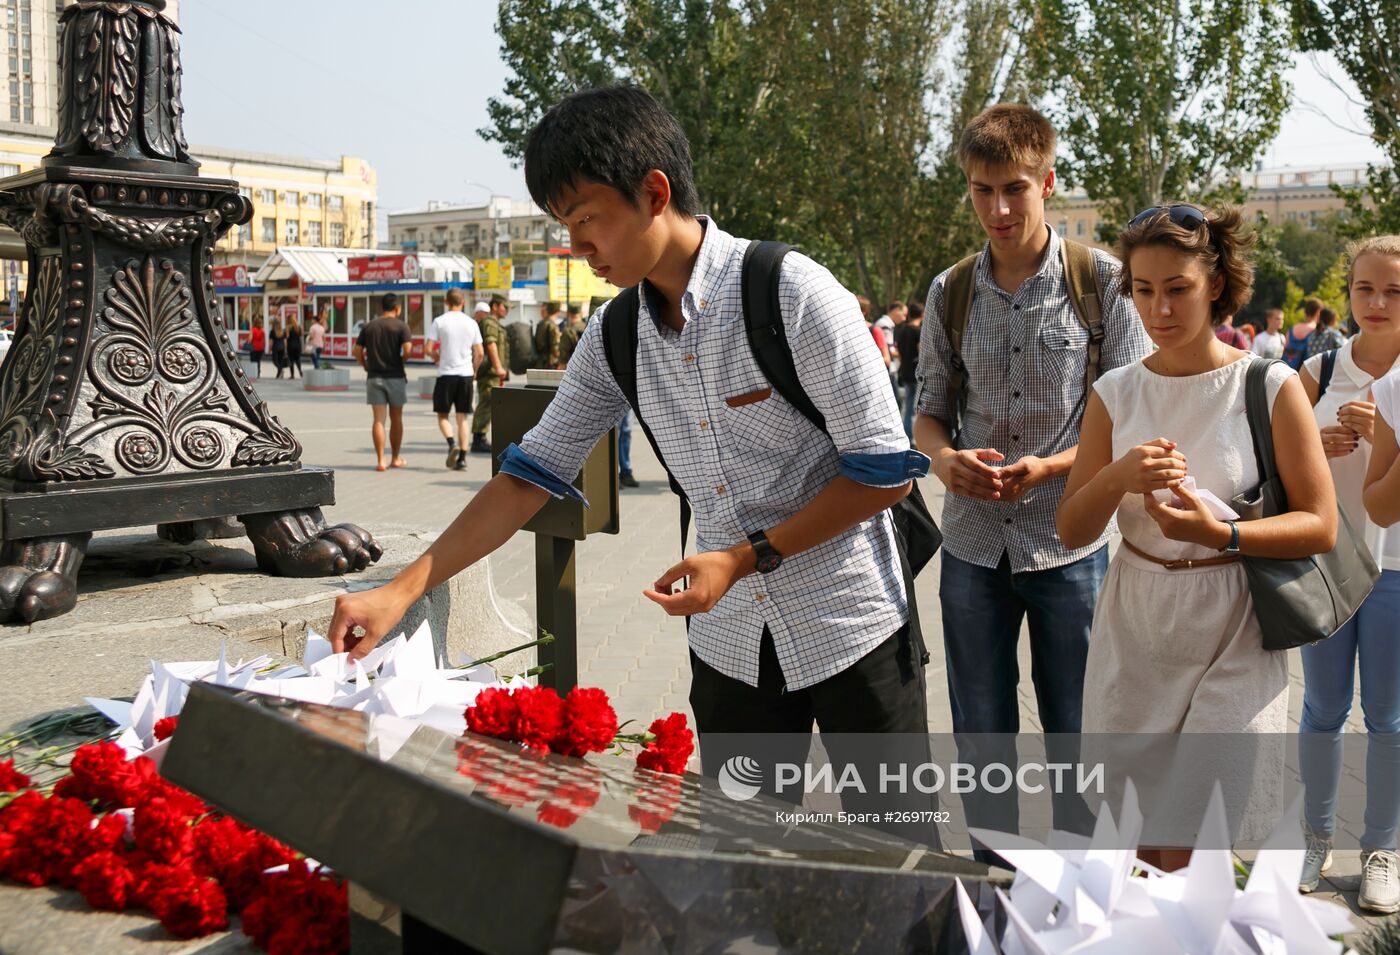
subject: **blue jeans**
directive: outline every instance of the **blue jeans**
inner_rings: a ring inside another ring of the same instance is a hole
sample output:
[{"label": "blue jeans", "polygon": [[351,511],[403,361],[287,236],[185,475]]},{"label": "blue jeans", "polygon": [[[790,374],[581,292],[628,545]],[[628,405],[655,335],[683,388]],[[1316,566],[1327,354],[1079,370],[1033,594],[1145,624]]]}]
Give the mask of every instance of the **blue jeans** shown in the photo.
[{"label": "blue jeans", "polygon": [[918,386],[916,382],[902,384],[902,406],[903,426],[906,436],[912,440],[912,427],[917,408]]},{"label": "blue jeans", "polygon": [[1300,766],[1305,786],[1305,823],[1310,830],[1325,837],[1332,836],[1343,757],[1342,732],[1351,707],[1359,658],[1361,701],[1367,733],[1365,786],[1367,795],[1361,847],[1395,850],[1400,809],[1400,645],[1395,624],[1400,615],[1400,572],[1384,570],[1374,589],[1353,618],[1331,638],[1301,649],[1305,683],[1300,742]]},{"label": "blue jeans", "polygon": [[618,446],[619,462],[619,470],[621,474],[631,474],[630,462],[631,430],[630,420],[631,412],[629,411],[623,415],[618,424],[619,434]]},{"label": "blue jeans", "polygon": [[[1108,567],[1108,551],[1107,547],[1070,564],[1043,571],[1012,573],[1006,554],[994,570],[970,564],[943,551],[940,593],[950,706],[961,759],[976,765],[1000,762],[1016,767],[1015,733],[1019,732],[1019,637],[1023,619],[1029,623],[1033,681],[1043,733],[1065,735],[1046,738],[1047,754],[1055,762],[1077,761],[1085,667],[1095,603]],[[1016,788],[1001,794],[981,793],[977,800],[965,800],[968,825],[1016,833],[1019,809]],[[1055,795],[1053,803],[1055,828],[1087,833],[1093,822],[1082,799],[1070,793]]]}]

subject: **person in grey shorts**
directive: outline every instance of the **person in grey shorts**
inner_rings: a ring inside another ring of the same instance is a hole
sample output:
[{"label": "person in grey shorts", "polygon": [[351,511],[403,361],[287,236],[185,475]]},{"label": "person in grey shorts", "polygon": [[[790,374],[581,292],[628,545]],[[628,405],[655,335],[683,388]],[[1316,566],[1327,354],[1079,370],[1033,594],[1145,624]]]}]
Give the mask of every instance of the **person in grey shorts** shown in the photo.
[{"label": "person in grey shorts", "polygon": [[389,465],[385,459],[385,417],[389,419],[389,441],[391,448],[391,465],[396,468],[406,467],[406,462],[400,455],[403,436],[403,409],[407,395],[405,362],[411,351],[411,337],[407,326],[400,316],[401,308],[397,294],[390,292],[382,296],[379,317],[369,322],[361,329],[353,350],[354,356],[367,373],[366,399],[373,412],[372,436],[377,460],[376,471],[385,471]]}]

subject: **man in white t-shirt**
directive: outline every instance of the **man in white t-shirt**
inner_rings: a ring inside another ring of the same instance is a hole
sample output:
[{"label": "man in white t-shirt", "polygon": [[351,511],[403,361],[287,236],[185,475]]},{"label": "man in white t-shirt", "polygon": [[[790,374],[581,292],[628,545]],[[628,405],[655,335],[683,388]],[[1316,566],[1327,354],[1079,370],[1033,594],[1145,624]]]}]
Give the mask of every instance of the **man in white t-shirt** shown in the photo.
[{"label": "man in white t-shirt", "polygon": [[1281,359],[1286,342],[1282,329],[1284,321],[1284,312],[1280,309],[1274,308],[1268,310],[1266,314],[1266,328],[1256,334],[1252,347],[1253,353],[1267,359]]},{"label": "man in white t-shirt", "polygon": [[[447,311],[434,319],[426,332],[432,359],[439,367],[432,401],[440,430],[448,445],[446,467],[456,470],[466,470],[468,425],[467,416],[472,411],[473,377],[484,356],[482,335],[477,321],[464,312],[465,296],[460,289],[452,288],[446,292]],[[454,410],[456,418],[455,435],[447,417]]]}]

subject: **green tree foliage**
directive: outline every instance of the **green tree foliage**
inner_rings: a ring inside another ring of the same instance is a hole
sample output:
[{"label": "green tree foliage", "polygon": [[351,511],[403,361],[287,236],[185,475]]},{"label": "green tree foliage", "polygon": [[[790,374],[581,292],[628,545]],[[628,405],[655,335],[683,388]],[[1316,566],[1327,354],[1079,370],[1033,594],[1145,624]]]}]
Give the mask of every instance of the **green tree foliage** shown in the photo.
[{"label": "green tree foliage", "polygon": [[1030,48],[1035,67],[1053,92],[1049,105],[1063,144],[1060,172],[1100,204],[1102,237],[1109,238],[1138,210],[1165,200],[1242,201],[1236,173],[1251,166],[1276,135],[1290,98],[1286,72],[1289,29],[1286,14],[1277,0],[1037,0]]},{"label": "green tree foliage", "polygon": [[1340,317],[1348,316],[1348,290],[1346,282],[1348,260],[1344,254],[1338,256],[1320,278],[1311,295],[1322,302],[1324,306],[1334,309]]},{"label": "green tree foliage", "polygon": [[1277,226],[1265,223],[1259,230],[1261,241],[1257,252],[1254,291],[1251,301],[1240,313],[1239,320],[1252,322],[1262,326],[1266,309],[1280,306],[1284,299],[1286,283],[1291,279],[1299,288],[1300,302],[1303,289],[1319,288],[1325,274],[1343,253],[1346,240],[1342,232],[1347,224],[1345,218],[1330,213],[1310,225],[1294,220],[1288,220]]},{"label": "green tree foliage", "polygon": [[690,139],[702,207],[734,234],[791,241],[830,266],[852,287],[879,302],[908,293],[926,272],[928,248],[943,226],[930,210],[935,197],[927,171],[934,129],[931,111],[938,86],[933,39],[948,33],[949,0],[500,0],[498,27],[510,76],[502,97],[489,100],[490,125],[481,132],[519,160],[529,130],[548,107],[572,91],[625,80],[645,87],[675,115]]},{"label": "green tree foliage", "polygon": [[1400,5],[1392,0],[1291,0],[1290,4],[1298,42],[1303,50],[1330,51],[1365,98],[1366,112],[1375,140],[1388,156],[1389,165],[1370,166],[1368,186],[1360,190],[1333,189],[1344,199],[1351,215],[1346,230],[1352,236],[1400,232],[1400,180],[1395,170],[1400,167]]},{"label": "green tree foliage", "polygon": [[1286,282],[1283,299],[1281,305],[1284,315],[1286,328],[1290,328],[1295,324],[1303,319],[1302,303],[1305,296],[1303,290],[1296,282],[1289,278]]}]

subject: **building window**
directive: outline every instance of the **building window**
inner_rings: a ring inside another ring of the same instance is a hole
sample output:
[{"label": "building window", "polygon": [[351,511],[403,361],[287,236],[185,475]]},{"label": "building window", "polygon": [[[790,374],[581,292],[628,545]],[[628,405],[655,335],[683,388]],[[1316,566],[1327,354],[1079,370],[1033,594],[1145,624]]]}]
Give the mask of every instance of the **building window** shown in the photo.
[{"label": "building window", "polygon": [[266,205],[276,205],[276,194],[274,190],[268,189],[260,189],[258,193],[258,203]]},{"label": "building window", "polygon": [[1063,237],[1067,235],[1068,231],[1068,221],[1063,219],[1059,223],[1058,231],[1059,235]]},{"label": "building window", "polygon": [[5,177],[19,174],[20,168],[18,164],[6,163],[0,163],[0,177]]},{"label": "building window", "polygon": [[244,198],[251,200],[252,198],[252,188],[240,186],[238,190],[239,195]]},{"label": "building window", "polygon": [[329,224],[330,245],[334,247],[342,247],[344,244],[344,227],[343,223],[333,222]]},{"label": "building window", "polygon": [[322,204],[322,198],[321,194],[313,193],[307,194],[307,206],[311,209],[320,209]]},{"label": "building window", "polygon": [[268,243],[274,243],[277,241],[276,228],[276,219],[272,217],[264,217],[262,220],[262,241]]},{"label": "building window", "polygon": [[321,246],[321,223],[318,221],[308,222],[307,229],[307,243],[312,246]]},{"label": "building window", "polygon": [[299,194],[295,191],[287,191],[283,193],[283,202],[290,208],[297,208],[298,204]]},{"label": "building window", "polygon": [[328,197],[328,206],[330,211],[338,212],[343,210],[343,197],[339,195],[332,195]]},{"label": "building window", "polygon": [[1086,225],[1085,221],[1081,219],[1076,222],[1076,236],[1083,237],[1086,231]]},{"label": "building window", "polygon": [[239,226],[238,233],[238,241],[239,245],[244,247],[252,245],[252,227],[250,223],[245,223]]},{"label": "building window", "polygon": [[289,245],[294,245],[298,243],[300,234],[299,226],[299,222],[295,220],[288,220],[285,224],[284,233],[285,243]]}]

